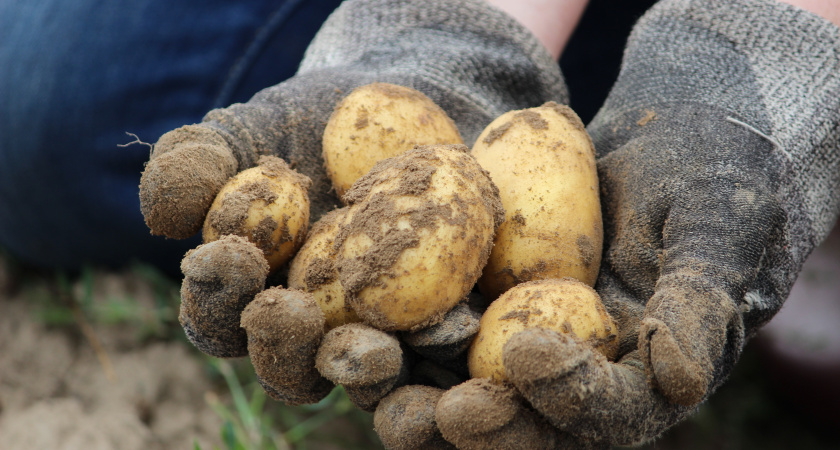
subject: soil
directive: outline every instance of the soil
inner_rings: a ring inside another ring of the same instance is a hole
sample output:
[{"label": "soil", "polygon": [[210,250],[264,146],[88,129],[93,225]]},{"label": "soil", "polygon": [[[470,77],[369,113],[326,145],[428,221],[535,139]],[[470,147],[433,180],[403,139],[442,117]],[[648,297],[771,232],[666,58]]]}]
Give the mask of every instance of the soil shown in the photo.
[{"label": "soil", "polygon": [[[33,286],[18,286],[0,255],[0,414],[0,447],[12,449],[189,449],[197,443],[203,450],[221,446],[219,431],[223,421],[208,405],[205,396],[225,397],[224,390],[210,379],[206,366],[185,340],[166,340],[141,337],[145,332],[141,323],[113,325],[86,322],[87,328],[72,320],[62,322],[44,315],[52,306],[62,306],[43,283]],[[115,274],[96,274],[93,302],[104,302],[117,297],[133,299],[137,304],[154,308],[156,300],[152,287],[134,277]]]},{"label": "soil", "polygon": [[[32,271],[11,262],[0,247],[0,449],[116,450],[221,449],[232,448],[221,437],[229,424],[213,408],[220,404],[236,417],[237,413],[228,384],[210,362],[219,360],[202,354],[189,342],[178,320],[179,299],[177,283],[148,267],[132,267],[117,272],[94,269],[65,277],[53,273]],[[372,415],[355,409],[343,393],[334,391],[327,403],[294,407],[267,398],[261,420],[266,420],[275,442],[281,449],[298,450],[379,449],[382,445],[373,431]],[[227,359],[229,368],[235,371],[246,397],[258,388],[259,377],[255,375],[248,358]]]}]

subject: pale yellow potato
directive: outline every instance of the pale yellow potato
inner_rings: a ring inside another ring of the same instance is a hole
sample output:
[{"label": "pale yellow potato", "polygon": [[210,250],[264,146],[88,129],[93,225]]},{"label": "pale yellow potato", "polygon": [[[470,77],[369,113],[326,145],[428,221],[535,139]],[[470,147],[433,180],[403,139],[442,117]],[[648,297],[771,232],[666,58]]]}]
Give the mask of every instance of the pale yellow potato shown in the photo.
[{"label": "pale yellow potato", "polygon": [[479,136],[471,153],[489,173],[493,181],[498,187],[507,218],[496,234],[494,249],[478,285],[482,293],[492,300],[519,283],[537,279],[572,277],[592,286],[598,274],[603,240],[603,231],[597,172],[592,142],[578,116],[566,106],[550,102],[540,107],[506,113],[494,120]]},{"label": "pale yellow potato", "polygon": [[489,306],[480,320],[480,329],[469,350],[468,363],[470,374],[473,378],[490,378],[500,382],[508,379],[502,361],[503,347],[513,335],[528,328],[543,328],[571,335],[581,341],[590,343],[597,350],[611,360],[615,358],[618,345],[617,336],[618,330],[613,320],[606,311],[599,296],[590,286],[571,278],[537,280],[520,284],[504,293]]},{"label": "pale yellow potato", "polygon": [[343,196],[353,183],[369,171],[380,160],[400,154],[418,145],[445,144],[464,144],[455,124],[443,110],[424,94],[411,88],[385,83],[374,83],[356,88],[336,107],[329,120],[323,136],[323,155],[327,172],[339,197]]},{"label": "pale yellow potato", "polygon": [[338,273],[335,263],[336,256],[333,245],[339,230],[339,225],[344,222],[349,208],[340,208],[325,215],[313,225],[307,236],[306,241],[291,261],[289,268],[288,283],[289,288],[301,290],[312,294],[325,315],[325,331],[349,323],[362,321],[353,309],[346,303],[343,289],[338,278]]},{"label": "pale yellow potato", "polygon": [[417,330],[434,324],[467,295],[478,278],[490,252],[494,233],[503,216],[497,190],[464,145],[435,145],[417,147],[398,156],[381,161],[366,175],[355,183],[345,196],[351,205],[348,217],[336,240],[338,246],[337,263],[340,281],[354,310],[366,323],[383,330]]},{"label": "pale yellow potato", "polygon": [[271,156],[262,156],[257,166],[245,170],[232,177],[223,187],[212,204],[206,217],[203,229],[203,239],[205,243],[219,239],[222,235],[238,235],[246,238],[257,246],[263,253],[272,272],[288,261],[302,245],[309,227],[310,205],[308,192],[311,182],[309,178],[294,171],[281,159]]}]

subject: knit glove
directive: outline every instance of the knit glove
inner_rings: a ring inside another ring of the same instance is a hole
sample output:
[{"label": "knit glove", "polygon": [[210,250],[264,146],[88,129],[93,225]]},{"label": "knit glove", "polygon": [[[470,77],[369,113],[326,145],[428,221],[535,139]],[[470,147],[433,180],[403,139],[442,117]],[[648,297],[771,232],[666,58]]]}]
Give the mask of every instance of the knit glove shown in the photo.
[{"label": "knit glove", "polygon": [[[336,10],[313,40],[296,77],[257,93],[249,102],[211,111],[200,124],[186,126],[165,134],[157,143],[142,176],[140,191],[141,208],[152,233],[182,239],[199,232],[209,207],[224,183],[237,172],[253,166],[261,155],[277,155],[311,180],[312,221],[340,205],[327,178],[321,154],[321,141],[326,123],[336,104],[355,87],[374,82],[387,82],[418,89],[444,108],[469,144],[492,119],[507,111],[540,105],[547,101],[565,102],[567,91],[557,65],[535,38],[512,18],[480,1],[349,0]],[[392,388],[407,381],[406,366],[414,358],[394,336],[360,324],[335,329],[324,335],[324,315],[306,296],[265,288],[267,270],[257,252],[243,241],[231,238],[206,244],[186,255],[180,319],[190,340],[200,349],[219,358],[250,355],[262,384],[273,397],[292,404],[319,401],[336,383],[344,385],[358,406],[370,410]],[[412,336],[417,347],[430,354],[445,354],[469,341],[467,334],[433,332]]]},{"label": "knit glove", "polygon": [[340,6],[314,38],[295,77],[258,93],[248,102],[208,112],[202,123],[181,128],[161,136],[145,169],[140,186],[141,209],[152,233],[175,238],[188,238],[200,230],[209,207],[224,182],[237,172],[255,165],[260,155],[277,155],[314,182],[310,190],[313,221],[339,204],[331,190],[321,155],[321,139],[327,121],[337,103],[355,87],[374,82],[385,82],[411,87],[425,93],[451,116],[469,145],[492,119],[509,110],[534,106],[549,100],[564,102],[568,95],[558,67],[534,37],[513,19],[479,0],[449,2],[442,0],[421,3],[404,0],[350,0]]},{"label": "knit glove", "polygon": [[[606,102],[588,128],[598,153],[606,242],[601,272],[596,288],[619,327],[620,356],[614,363],[569,337],[544,330],[527,330],[513,337],[504,349],[503,363],[513,385],[491,389],[474,380],[444,393],[437,404],[435,418],[445,438],[462,448],[484,448],[501,434],[515,435],[510,421],[536,411],[556,429],[534,427],[535,438],[517,437],[524,447],[553,448],[565,433],[588,445],[634,445],[650,440],[692,413],[729,375],[745,344],[781,307],[807,255],[827,235],[839,212],[840,190],[840,29],[828,21],[792,6],[768,0],[662,0],[637,23],[628,42],[620,75]],[[510,419],[490,414],[500,404],[508,405]]]}]

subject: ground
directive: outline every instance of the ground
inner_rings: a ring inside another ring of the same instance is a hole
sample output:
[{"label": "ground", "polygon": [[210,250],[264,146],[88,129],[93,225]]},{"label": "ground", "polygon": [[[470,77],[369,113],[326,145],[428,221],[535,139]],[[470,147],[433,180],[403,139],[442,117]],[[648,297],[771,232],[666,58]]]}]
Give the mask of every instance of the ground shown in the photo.
[{"label": "ground", "polygon": [[338,390],[317,406],[290,408],[266,398],[255,382],[247,359],[223,361],[201,355],[185,338],[175,319],[178,305],[177,284],[148,267],[138,266],[118,272],[86,270],[73,276],[20,270],[0,255],[0,449],[78,449],[93,450],[253,448],[266,449],[302,448],[315,449],[376,448],[380,444],[373,433],[371,415],[356,410]]},{"label": "ground", "polygon": [[[314,449],[379,448],[368,414],[355,410],[338,390],[321,404],[303,408],[289,408],[264,397],[255,386],[247,360],[224,362],[201,356],[184,338],[174,318],[177,305],[177,284],[146,267],[138,266],[118,272],[87,270],[73,276],[22,270],[0,257],[0,447],[19,449],[150,449],[275,448]],[[730,381],[693,418],[674,428],[647,449],[840,449],[840,436],[831,427],[788,405],[765,374],[760,356],[751,343]]]}]

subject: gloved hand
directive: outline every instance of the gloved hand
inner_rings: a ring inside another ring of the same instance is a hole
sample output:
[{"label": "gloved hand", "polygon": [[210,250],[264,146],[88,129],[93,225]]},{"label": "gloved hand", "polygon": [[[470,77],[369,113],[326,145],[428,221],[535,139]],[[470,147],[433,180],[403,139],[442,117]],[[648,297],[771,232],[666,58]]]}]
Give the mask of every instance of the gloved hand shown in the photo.
[{"label": "gloved hand", "polygon": [[201,124],[184,127],[165,134],[155,146],[140,183],[141,210],[152,233],[175,238],[188,238],[200,230],[208,208],[223,183],[236,172],[255,165],[259,155],[277,155],[314,182],[310,190],[313,221],[337,206],[321,157],[321,138],[327,121],[337,103],[355,87],[378,81],[412,87],[426,94],[450,115],[469,144],[490,121],[505,111],[538,105],[550,100],[563,102],[568,96],[558,67],[532,35],[510,17],[478,0],[459,2],[434,1],[420,4],[403,0],[352,0],[345,3],[328,19],[311,44],[296,77],[257,93],[249,102],[208,112]]},{"label": "gloved hand", "polygon": [[526,330],[514,336],[505,347],[503,362],[513,385],[495,386],[473,379],[440,395],[433,417],[444,438],[462,448],[514,448],[542,448],[631,445],[649,441],[693,412],[727,378],[746,341],[780,309],[802,264],[813,247],[825,237],[838,216],[840,198],[840,29],[827,21],[790,6],[768,0],[663,0],[638,22],[629,40],[620,76],[603,108],[588,127],[598,153],[606,243],[601,273],[596,287],[619,327],[620,356],[614,363],[568,336],[545,330]]},{"label": "gloved hand", "polygon": [[[321,141],[326,122],[337,103],[355,87],[377,81],[412,87],[428,95],[453,118],[467,144],[495,117],[509,110],[539,105],[547,101],[566,101],[566,89],[556,63],[528,31],[508,16],[478,0],[460,1],[348,0],[329,18],[311,45],[296,77],[260,92],[248,102],[209,112],[202,123],[186,126],[165,134],[156,144],[140,183],[141,208],[152,233],[184,239],[200,231],[209,207],[222,185],[234,174],[254,165],[261,155],[277,155],[311,180],[312,221],[338,206],[321,159]],[[204,352],[221,357],[251,356],[263,385],[275,398],[291,403],[315,402],[325,395],[334,383],[344,384],[352,398],[362,409],[372,409],[383,395],[407,379],[405,364],[419,359],[387,333],[360,325],[339,327],[323,335],[323,316],[308,296],[271,289],[263,291],[267,269],[259,260],[259,252],[243,241],[230,238],[203,245],[186,256],[184,266],[185,278],[182,295],[181,321],[190,339]],[[443,333],[413,336],[420,351],[463,349],[464,336]],[[425,370],[424,379],[433,378],[447,371]]]}]

